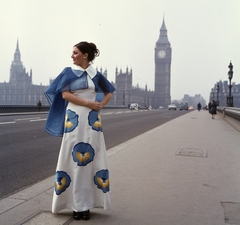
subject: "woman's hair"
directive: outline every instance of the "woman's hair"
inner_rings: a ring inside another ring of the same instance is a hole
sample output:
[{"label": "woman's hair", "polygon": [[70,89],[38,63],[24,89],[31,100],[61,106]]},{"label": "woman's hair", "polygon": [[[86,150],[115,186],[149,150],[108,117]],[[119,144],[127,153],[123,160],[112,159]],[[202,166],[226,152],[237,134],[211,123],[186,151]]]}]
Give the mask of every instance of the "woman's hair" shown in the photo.
[{"label": "woman's hair", "polygon": [[83,54],[88,53],[88,58],[89,62],[93,61],[96,56],[97,58],[100,54],[100,51],[99,51],[94,43],[83,41],[84,42],[80,42],[73,47],[77,47]]}]

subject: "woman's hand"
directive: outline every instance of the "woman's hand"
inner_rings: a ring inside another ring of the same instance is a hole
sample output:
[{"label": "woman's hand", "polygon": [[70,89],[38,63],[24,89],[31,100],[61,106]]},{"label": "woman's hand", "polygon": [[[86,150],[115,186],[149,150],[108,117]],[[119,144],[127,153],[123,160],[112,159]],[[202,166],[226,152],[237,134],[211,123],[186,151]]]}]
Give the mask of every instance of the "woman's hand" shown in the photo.
[{"label": "woman's hand", "polygon": [[92,109],[98,111],[100,111],[110,100],[112,96],[112,94],[110,93],[104,93],[104,97],[102,101],[100,102],[95,101],[95,102],[92,101],[87,103],[86,106],[87,106]]},{"label": "woman's hand", "polygon": [[96,102],[92,101],[87,101],[89,102],[85,105],[88,107],[94,110],[99,111],[103,108],[102,104],[100,102],[94,101]]}]

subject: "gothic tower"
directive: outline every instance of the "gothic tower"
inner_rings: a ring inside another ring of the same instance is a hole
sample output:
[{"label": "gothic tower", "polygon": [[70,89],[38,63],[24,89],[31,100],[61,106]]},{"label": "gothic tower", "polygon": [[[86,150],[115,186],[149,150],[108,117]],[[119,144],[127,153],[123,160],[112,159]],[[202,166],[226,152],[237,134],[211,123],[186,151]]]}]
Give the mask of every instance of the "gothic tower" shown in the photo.
[{"label": "gothic tower", "polygon": [[171,56],[172,52],[170,42],[168,41],[167,30],[165,24],[164,17],[163,20],[158,41],[156,42],[155,51],[155,94],[154,107],[159,108],[157,107],[162,106],[166,107],[171,103],[170,88],[171,66]]},{"label": "gothic tower", "polygon": [[132,69],[128,70],[128,66],[126,69],[126,73],[123,73],[121,68],[120,71],[120,73],[116,67],[116,71],[115,74],[116,90],[116,105],[120,105],[125,106],[129,105],[131,103],[132,87]]},{"label": "gothic tower", "polygon": [[32,71],[30,71],[30,76],[26,71],[26,70],[23,66],[22,62],[21,61],[21,55],[20,53],[18,39],[17,42],[16,49],[14,55],[14,59],[12,62],[10,72],[10,78],[9,82],[12,88],[17,88],[24,89],[29,87],[32,83]]},{"label": "gothic tower", "polygon": [[17,40],[17,42],[16,49],[14,55],[14,59],[12,62],[10,70],[10,81],[9,79],[10,89],[11,93],[10,94],[11,104],[26,104],[29,99],[29,94],[30,88],[32,84],[32,70],[30,70],[30,75],[27,73],[21,61],[21,56],[19,48],[19,44]]}]

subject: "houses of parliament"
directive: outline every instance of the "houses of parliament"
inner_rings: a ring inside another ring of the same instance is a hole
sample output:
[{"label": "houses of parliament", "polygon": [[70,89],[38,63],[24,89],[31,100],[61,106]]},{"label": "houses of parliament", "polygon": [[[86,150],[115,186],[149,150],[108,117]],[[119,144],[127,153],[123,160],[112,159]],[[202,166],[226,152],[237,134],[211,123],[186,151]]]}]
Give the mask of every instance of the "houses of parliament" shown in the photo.
[{"label": "houses of parliament", "polygon": [[[130,104],[135,102],[143,107],[147,107],[150,105],[156,109],[160,106],[167,107],[167,105],[171,103],[170,89],[171,85],[171,55],[172,53],[170,44],[168,40],[167,30],[163,19],[158,40],[155,47],[155,91],[148,90],[147,85],[143,88],[133,86],[132,83],[133,73],[132,69],[126,68],[125,72],[116,68],[115,75],[115,82],[112,83],[116,89],[111,100],[108,104],[110,106],[124,106],[126,107]],[[41,85],[36,85],[32,83],[33,71],[31,70],[27,72],[21,60],[20,50],[18,40],[17,42],[16,49],[14,54],[14,58],[10,68],[10,77],[9,82],[0,83],[0,105],[36,105],[39,100],[42,102],[42,105],[49,105],[44,95],[44,93],[48,86]],[[107,78],[107,70],[103,71],[100,68],[100,72]]]}]

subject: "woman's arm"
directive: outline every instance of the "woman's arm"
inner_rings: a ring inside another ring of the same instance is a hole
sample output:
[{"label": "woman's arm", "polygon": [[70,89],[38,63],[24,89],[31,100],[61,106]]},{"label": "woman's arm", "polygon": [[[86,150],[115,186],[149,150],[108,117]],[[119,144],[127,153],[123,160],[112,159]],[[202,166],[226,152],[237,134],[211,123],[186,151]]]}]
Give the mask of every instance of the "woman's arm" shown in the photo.
[{"label": "woman's arm", "polygon": [[76,96],[69,91],[66,91],[62,92],[62,98],[74,104],[81,106],[85,106],[97,111],[98,111],[106,105],[110,100],[112,96],[112,94],[110,93],[104,93],[105,95],[102,101],[100,102],[93,101],[89,101],[80,97]]},{"label": "woman's arm", "polygon": [[62,95],[63,99],[64,99],[74,104],[82,106],[86,106],[87,104],[87,100],[84,99],[80,97],[76,96],[69,91],[66,91],[62,92]]},{"label": "woman's arm", "polygon": [[105,96],[104,97],[100,103],[103,108],[109,101],[110,101],[112,97],[112,93],[104,93]]}]

